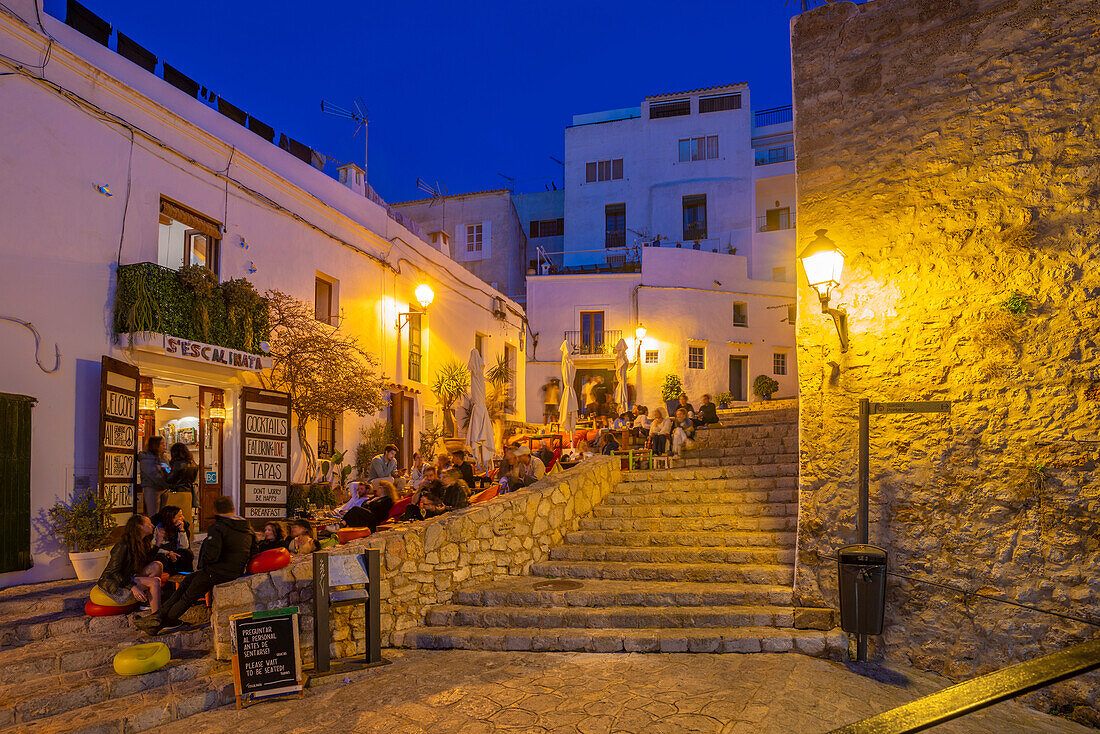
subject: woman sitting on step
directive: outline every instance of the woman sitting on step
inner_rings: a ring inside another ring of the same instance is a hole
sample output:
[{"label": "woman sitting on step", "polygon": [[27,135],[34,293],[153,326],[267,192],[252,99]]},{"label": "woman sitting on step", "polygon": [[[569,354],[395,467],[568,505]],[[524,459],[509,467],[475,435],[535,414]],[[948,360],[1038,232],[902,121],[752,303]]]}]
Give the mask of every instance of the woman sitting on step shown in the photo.
[{"label": "woman sitting on step", "polygon": [[678,408],[676,412],[676,419],[673,425],[672,440],[672,453],[676,456],[680,456],[683,449],[692,445],[695,429],[693,422],[688,416],[687,411],[683,408]]},{"label": "woman sitting on step", "polygon": [[168,573],[193,572],[194,555],[190,548],[191,539],[190,526],[184,519],[181,508],[168,504],[156,515],[153,545]]},{"label": "woman sitting on step", "polygon": [[120,605],[130,604],[134,599],[153,612],[159,611],[161,593],[160,578],[163,568],[161,563],[155,560],[157,553],[152,540],[154,529],[153,524],[147,516],[136,514],[131,516],[125,524],[121,540],[112,547],[109,560],[97,583],[104,592]]},{"label": "woman sitting on step", "polygon": [[662,408],[655,408],[653,412],[653,417],[650,424],[648,448],[656,455],[662,455],[666,453],[668,449],[670,436],[672,432],[672,421],[667,418]]}]

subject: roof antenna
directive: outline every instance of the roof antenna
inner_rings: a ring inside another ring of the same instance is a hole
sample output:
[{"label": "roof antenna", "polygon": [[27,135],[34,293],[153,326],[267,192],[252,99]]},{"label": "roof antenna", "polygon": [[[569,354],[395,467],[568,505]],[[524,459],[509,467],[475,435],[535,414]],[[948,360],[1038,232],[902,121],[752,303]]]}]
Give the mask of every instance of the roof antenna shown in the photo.
[{"label": "roof antenna", "polygon": [[368,148],[367,132],[368,118],[367,109],[361,98],[357,98],[354,102],[355,111],[349,110],[326,101],[322,100],[321,105],[322,112],[342,119],[348,119],[354,121],[358,124],[352,136],[353,137],[362,129],[364,133],[364,161],[363,165],[364,177],[366,183]]}]

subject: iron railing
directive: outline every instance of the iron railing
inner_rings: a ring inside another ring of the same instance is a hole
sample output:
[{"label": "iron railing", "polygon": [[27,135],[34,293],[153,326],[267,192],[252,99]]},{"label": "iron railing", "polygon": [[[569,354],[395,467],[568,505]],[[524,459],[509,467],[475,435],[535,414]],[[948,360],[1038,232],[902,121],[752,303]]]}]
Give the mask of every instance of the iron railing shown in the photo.
[{"label": "iron railing", "polygon": [[615,345],[622,337],[622,330],[575,330],[564,332],[564,338],[570,346],[571,353],[577,355],[608,355],[612,353]]},{"label": "iron railing", "polygon": [[785,123],[793,121],[793,107],[790,105],[757,111],[754,114],[754,126],[758,128],[772,125]]},{"label": "iron railing", "polygon": [[762,232],[784,230],[794,228],[796,218],[794,212],[782,211],[770,216],[766,215],[757,217],[757,231]]},{"label": "iron railing", "polygon": [[755,151],[755,165],[759,166],[796,160],[795,159],[795,152],[793,144],[784,146],[776,147]]},{"label": "iron railing", "polygon": [[616,247],[626,247],[626,234],[625,230],[607,230],[605,233],[605,247],[609,248]]}]

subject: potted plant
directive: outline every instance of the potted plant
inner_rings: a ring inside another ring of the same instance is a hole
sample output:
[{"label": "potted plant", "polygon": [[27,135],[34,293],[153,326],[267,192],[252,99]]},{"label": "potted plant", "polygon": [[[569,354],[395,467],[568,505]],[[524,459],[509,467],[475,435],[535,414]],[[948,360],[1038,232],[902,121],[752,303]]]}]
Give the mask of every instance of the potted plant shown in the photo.
[{"label": "potted plant", "polygon": [[48,517],[54,533],[59,536],[64,546],[69,549],[69,556],[80,581],[96,581],[108,562],[110,537],[115,525],[109,500],[98,493],[93,486],[75,494],[70,505],[60,501],[48,510]]},{"label": "potted plant", "polygon": [[443,416],[446,435],[453,438],[456,434],[456,425],[453,407],[468,394],[470,383],[470,374],[467,366],[456,360],[451,360],[440,367],[436,374],[431,388],[437,400]]},{"label": "potted plant", "polygon": [[677,408],[679,404],[678,399],[683,392],[682,382],[679,376],[673,373],[665,375],[661,389],[662,398],[665,402],[666,411],[668,416],[674,416]]},{"label": "potted plant", "polygon": [[715,398],[719,409],[727,409],[734,400],[731,392],[726,391],[716,394]]},{"label": "potted plant", "polygon": [[754,394],[762,400],[769,400],[772,394],[776,392],[779,388],[778,382],[769,376],[761,374],[754,380],[752,389]]}]

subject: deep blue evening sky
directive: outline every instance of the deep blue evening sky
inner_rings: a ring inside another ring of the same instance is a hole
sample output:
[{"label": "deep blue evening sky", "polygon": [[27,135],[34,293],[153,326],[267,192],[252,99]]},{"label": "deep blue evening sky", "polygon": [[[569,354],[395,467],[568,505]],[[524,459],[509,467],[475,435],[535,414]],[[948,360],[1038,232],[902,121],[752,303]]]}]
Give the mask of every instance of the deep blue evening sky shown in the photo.
[{"label": "deep blue evening sky", "polygon": [[354,97],[362,97],[370,111],[370,181],[389,202],[425,196],[414,187],[417,176],[445,183],[451,193],[505,186],[499,172],[518,179],[543,178],[519,183],[516,190],[540,190],[554,176],[561,186],[561,168],[548,156],[562,157],[564,129],[573,114],[640,105],[642,96],[741,81],[750,83],[754,110],[790,103],[789,21],[799,3],[778,0],[717,2],[636,0],[541,2],[304,2],[233,0],[162,0],[140,3],[124,0],[80,0],[91,10],[168,62],[250,114],[339,161],[362,161],[362,137],[350,138],[355,124],[321,114],[322,98],[349,107]]}]

